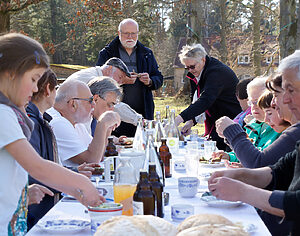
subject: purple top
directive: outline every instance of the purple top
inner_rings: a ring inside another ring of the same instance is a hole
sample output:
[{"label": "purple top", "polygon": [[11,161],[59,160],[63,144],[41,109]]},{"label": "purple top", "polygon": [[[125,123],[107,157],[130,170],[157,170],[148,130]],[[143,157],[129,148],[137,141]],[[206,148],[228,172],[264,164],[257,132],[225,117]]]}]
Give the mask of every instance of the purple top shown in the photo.
[{"label": "purple top", "polygon": [[287,128],[275,141],[262,151],[254,146],[250,140],[247,137],[244,131],[240,126],[235,124],[228,127],[224,130],[224,135],[232,146],[233,150],[238,158],[246,167],[255,168],[262,167],[274,164],[282,157],[287,153],[292,151],[295,149],[295,145],[298,140],[300,140],[300,122]]}]

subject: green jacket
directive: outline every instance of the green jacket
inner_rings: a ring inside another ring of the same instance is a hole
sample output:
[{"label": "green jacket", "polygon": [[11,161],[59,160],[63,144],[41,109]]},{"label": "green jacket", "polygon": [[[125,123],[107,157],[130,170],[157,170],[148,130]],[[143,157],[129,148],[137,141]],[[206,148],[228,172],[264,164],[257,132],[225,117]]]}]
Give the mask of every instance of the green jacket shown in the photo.
[{"label": "green jacket", "polygon": [[[246,132],[248,136],[249,140],[250,139],[254,146],[261,150],[263,150],[276,140],[281,134],[282,133],[278,133],[271,128],[270,126],[263,122],[260,123],[255,120],[253,120],[247,125],[245,125]],[[238,158],[237,158],[235,153],[233,151],[228,153],[230,162],[239,162]]]}]

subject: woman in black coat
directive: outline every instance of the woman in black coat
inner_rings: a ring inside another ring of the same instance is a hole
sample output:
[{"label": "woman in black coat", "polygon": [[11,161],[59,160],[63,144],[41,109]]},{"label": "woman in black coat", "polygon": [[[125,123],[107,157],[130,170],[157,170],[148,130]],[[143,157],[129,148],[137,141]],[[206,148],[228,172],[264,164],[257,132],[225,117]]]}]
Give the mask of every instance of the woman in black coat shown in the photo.
[{"label": "woman in black coat", "polygon": [[222,150],[226,150],[227,146],[222,138],[220,138],[216,132],[215,125],[216,120],[223,116],[227,116],[232,119],[241,112],[241,108],[236,96],[236,87],[238,80],[233,70],[215,58],[208,56],[201,44],[197,44],[190,46],[184,46],[179,56],[181,63],[185,66],[188,71],[187,77],[190,81],[191,87],[191,91],[190,95],[192,103],[188,108],[183,111],[176,117],[175,121],[177,125],[183,122],[187,122],[182,129],[182,132],[185,136],[189,134],[192,126],[199,122],[205,120],[205,135],[210,139],[217,141],[217,147]]}]

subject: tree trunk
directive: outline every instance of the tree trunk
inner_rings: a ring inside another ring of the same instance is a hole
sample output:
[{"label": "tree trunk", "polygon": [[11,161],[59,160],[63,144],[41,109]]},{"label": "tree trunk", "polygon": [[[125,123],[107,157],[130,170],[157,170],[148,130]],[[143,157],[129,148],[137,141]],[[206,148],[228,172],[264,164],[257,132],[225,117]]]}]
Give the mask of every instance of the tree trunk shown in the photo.
[{"label": "tree trunk", "polygon": [[206,19],[204,17],[203,5],[202,0],[192,0],[191,3],[190,20],[190,24],[188,25],[190,33],[189,35],[191,36],[189,44],[194,43],[201,43],[203,39],[202,28],[203,24],[202,19]]},{"label": "tree trunk", "polygon": [[280,0],[280,33],[279,37],[280,51],[280,57],[283,58],[291,54],[295,51],[296,45],[297,24],[296,21],[296,4],[295,0]]},{"label": "tree trunk", "polygon": [[261,51],[260,32],[261,8],[261,0],[254,0],[253,9],[252,8],[253,26],[253,63],[255,76],[257,76],[261,75]]},{"label": "tree trunk", "polygon": [[297,15],[298,17],[297,22],[297,26],[296,41],[296,49],[300,49],[300,0],[298,2]]},{"label": "tree trunk", "polygon": [[219,0],[220,9],[221,13],[221,27],[220,31],[221,41],[221,49],[220,47],[221,61],[226,64],[227,64],[228,54],[226,42],[227,42],[226,36],[227,28],[227,23],[226,14],[227,16],[226,0]]},{"label": "tree trunk", "polygon": [[9,32],[10,28],[10,14],[11,13],[7,12],[0,11],[0,33],[4,33]]}]

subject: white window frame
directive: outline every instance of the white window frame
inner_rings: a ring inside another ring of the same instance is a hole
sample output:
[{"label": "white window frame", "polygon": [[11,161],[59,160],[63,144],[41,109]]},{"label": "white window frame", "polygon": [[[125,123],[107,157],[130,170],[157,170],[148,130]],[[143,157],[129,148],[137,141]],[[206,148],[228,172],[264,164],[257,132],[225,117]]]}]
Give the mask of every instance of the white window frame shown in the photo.
[{"label": "white window frame", "polygon": [[241,55],[239,56],[238,57],[238,64],[249,64],[250,62],[250,56],[248,55]]}]

